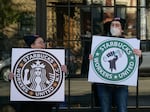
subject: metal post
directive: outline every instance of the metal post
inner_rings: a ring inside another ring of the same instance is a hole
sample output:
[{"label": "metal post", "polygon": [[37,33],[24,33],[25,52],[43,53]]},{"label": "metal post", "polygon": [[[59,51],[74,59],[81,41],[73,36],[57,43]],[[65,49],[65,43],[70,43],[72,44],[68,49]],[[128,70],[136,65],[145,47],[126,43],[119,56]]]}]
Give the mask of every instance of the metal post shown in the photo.
[{"label": "metal post", "polygon": [[47,23],[46,19],[47,21],[46,16],[46,12],[47,14],[46,7],[47,9],[46,4],[46,0],[36,0],[36,34],[40,35],[41,36],[46,40],[46,36],[47,32],[46,34],[47,31],[46,28],[47,30],[46,21]]},{"label": "metal post", "polygon": [[[139,104],[139,76],[137,80],[136,94],[136,111],[138,112]],[[136,23],[140,23],[140,18],[137,17],[140,17],[140,9],[139,5],[140,7],[139,0],[137,0],[137,5],[136,6],[137,12],[136,17],[137,15]],[[140,38],[140,26],[142,25],[137,25],[136,28],[137,34],[137,38]],[[138,73],[139,75],[139,70]]]}]

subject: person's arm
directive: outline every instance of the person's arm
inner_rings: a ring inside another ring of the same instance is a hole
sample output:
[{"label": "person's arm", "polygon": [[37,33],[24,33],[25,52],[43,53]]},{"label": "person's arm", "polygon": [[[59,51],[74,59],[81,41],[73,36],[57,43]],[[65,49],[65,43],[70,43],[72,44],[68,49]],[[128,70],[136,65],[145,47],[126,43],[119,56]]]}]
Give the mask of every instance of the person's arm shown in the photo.
[{"label": "person's arm", "polygon": [[139,49],[133,49],[133,53],[137,55],[138,57],[139,55],[139,66],[140,66],[143,60],[142,51]]},{"label": "person's arm", "polygon": [[133,53],[140,57],[142,56],[142,51],[139,49],[133,49]]},{"label": "person's arm", "polygon": [[14,75],[11,71],[8,76],[8,80],[11,81],[13,79]]},{"label": "person's arm", "polygon": [[68,72],[67,67],[66,65],[62,65],[61,68],[64,73],[67,73]]},{"label": "person's arm", "polygon": [[89,54],[89,60],[92,60],[93,59],[93,55],[91,54]]},{"label": "person's arm", "polygon": [[69,72],[66,65],[62,65],[61,68],[64,73],[65,73],[65,77],[68,77],[69,73]]}]

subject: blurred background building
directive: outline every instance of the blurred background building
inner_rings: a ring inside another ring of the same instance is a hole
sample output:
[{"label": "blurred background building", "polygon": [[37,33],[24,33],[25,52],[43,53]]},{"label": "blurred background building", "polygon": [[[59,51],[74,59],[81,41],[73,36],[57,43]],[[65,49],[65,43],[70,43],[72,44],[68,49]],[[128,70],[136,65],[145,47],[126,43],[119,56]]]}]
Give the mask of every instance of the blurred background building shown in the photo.
[{"label": "blurred background building", "polygon": [[[67,110],[74,109],[74,110],[79,109],[87,111],[87,109],[96,109],[98,104],[96,100],[96,92],[93,84],[87,82],[89,61],[88,58],[90,51],[92,35],[104,35],[103,24],[109,21],[114,17],[120,17],[126,19],[127,22],[125,30],[125,34],[126,38],[137,38],[141,40],[141,46],[143,53],[143,63],[139,70],[139,79],[137,87],[129,87],[129,102],[128,107],[130,108],[137,109],[144,108],[148,109],[150,106],[149,98],[150,100],[150,89],[148,86],[150,83],[150,30],[150,0],[1,0],[0,3],[0,78],[1,76],[0,85],[0,98],[8,97],[9,97],[9,83],[3,80],[7,80],[7,76],[10,70],[10,65],[11,49],[15,47],[24,47],[25,44],[22,37],[27,34],[39,34],[44,38],[46,42],[47,48],[53,47],[56,48],[64,48],[66,51],[66,63],[69,69],[69,74],[66,78],[65,92],[66,94],[66,102],[60,106],[59,110],[63,110],[63,108]],[[7,103],[7,98],[4,100],[0,100],[0,104]]]}]

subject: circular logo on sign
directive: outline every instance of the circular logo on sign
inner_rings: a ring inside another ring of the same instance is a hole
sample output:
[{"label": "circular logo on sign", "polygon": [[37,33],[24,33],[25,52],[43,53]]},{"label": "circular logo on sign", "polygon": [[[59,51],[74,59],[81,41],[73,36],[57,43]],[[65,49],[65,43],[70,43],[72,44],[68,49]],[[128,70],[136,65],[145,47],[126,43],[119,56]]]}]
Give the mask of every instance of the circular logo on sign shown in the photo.
[{"label": "circular logo on sign", "polygon": [[122,81],[128,79],[135,71],[136,65],[137,67],[136,61],[137,63],[136,58],[134,52],[133,54],[132,46],[128,43],[122,40],[115,40],[111,39],[113,40],[107,40],[100,43],[94,50],[93,63],[92,61],[93,67],[93,68],[96,74],[102,79],[106,81],[113,81],[111,82]]},{"label": "circular logo on sign", "polygon": [[34,50],[26,53],[19,58],[16,63],[13,70],[14,74],[15,74],[14,79],[14,83],[17,89],[25,96],[32,99],[43,99],[51,96],[55,93],[56,93],[60,86],[61,86],[63,78],[63,74],[61,69],[61,65],[57,58],[50,53],[45,51],[38,50]]}]

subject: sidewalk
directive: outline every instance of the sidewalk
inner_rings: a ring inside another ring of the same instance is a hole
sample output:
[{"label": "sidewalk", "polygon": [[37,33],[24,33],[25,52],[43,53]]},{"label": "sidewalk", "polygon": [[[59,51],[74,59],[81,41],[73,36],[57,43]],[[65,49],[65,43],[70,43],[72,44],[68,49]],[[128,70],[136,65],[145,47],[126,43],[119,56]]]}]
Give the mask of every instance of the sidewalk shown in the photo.
[{"label": "sidewalk", "polygon": [[[93,97],[91,94],[91,82],[90,84],[87,80],[87,78],[73,78],[69,80],[67,79],[66,78],[65,85],[66,103],[65,105],[61,105],[62,107],[60,107],[62,109],[58,111],[61,112],[67,112],[68,106],[67,108],[68,98],[70,99],[70,102],[71,108],[75,108],[70,110],[73,110],[69,112],[97,112],[99,111],[99,107],[90,108],[93,102],[94,104]],[[136,93],[137,88],[135,87],[129,87],[129,97],[128,104],[129,112],[136,112],[134,111],[143,112],[150,112],[150,86],[149,88],[150,82],[150,77],[143,77],[139,79],[139,89],[138,87],[139,93]],[[9,101],[9,87],[10,83],[8,82],[6,82],[0,81],[0,105],[5,104],[7,104]],[[69,91],[68,84],[70,81],[70,97],[67,97],[69,95]],[[136,98],[136,94],[139,94],[138,98],[137,96]],[[136,107],[138,104],[138,108],[136,111]],[[62,106],[66,106],[67,107],[64,107]],[[54,112],[56,111],[55,109]],[[139,102],[136,102],[137,101]]]}]

